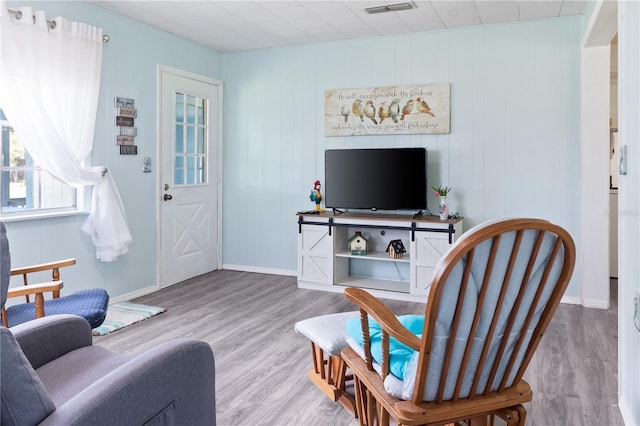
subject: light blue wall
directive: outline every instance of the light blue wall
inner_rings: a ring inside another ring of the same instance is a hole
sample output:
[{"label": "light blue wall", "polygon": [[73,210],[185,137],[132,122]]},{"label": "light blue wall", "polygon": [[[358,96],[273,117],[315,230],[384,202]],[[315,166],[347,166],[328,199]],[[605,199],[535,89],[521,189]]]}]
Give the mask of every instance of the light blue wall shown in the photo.
[{"label": "light blue wall", "polygon": [[[105,165],[109,167],[119,189],[127,214],[134,242],[130,246],[130,252],[113,263],[103,263],[95,260],[95,250],[88,236],[79,229],[86,216],[80,216],[7,223],[12,251],[13,265],[18,266],[76,256],[78,264],[63,271],[66,292],[90,286],[107,288],[112,297],[133,293],[156,285],[156,173],[158,164],[156,160],[157,122],[157,64],[163,64],[215,78],[221,78],[223,61],[221,53],[83,2],[73,1],[21,2],[10,1],[9,7],[29,5],[46,11],[48,17],[61,16],[99,26],[111,37],[110,43],[104,45],[100,98],[92,159],[93,165]],[[114,96],[134,98],[138,116],[136,120],[138,156],[120,156],[114,141]],[[142,159],[145,155],[152,158],[153,173],[142,173]]]},{"label": "light blue wall", "polygon": [[[285,270],[296,270],[296,211],[314,208],[308,196],[316,178],[324,181],[323,154],[327,148],[420,146],[429,149],[429,183],[452,186],[450,207],[465,217],[465,229],[489,218],[526,215],[547,218],[567,228],[580,248],[580,16],[493,26],[224,54],[225,105],[224,110],[224,232],[223,251],[225,264]],[[451,82],[451,133],[447,135],[423,135],[324,137],[323,100],[324,90],[432,83]],[[565,295],[579,298],[579,270]],[[430,194],[429,205],[434,210],[437,201]]]},{"label": "light blue wall", "polygon": [[[224,80],[223,264],[256,269],[291,272],[296,269],[296,211],[314,207],[308,196],[315,178],[324,180],[323,153],[325,148],[425,146],[429,151],[429,183],[452,186],[451,207],[464,215],[466,228],[492,217],[526,215],[549,218],[568,228],[580,246],[579,140],[579,57],[580,17],[573,17],[513,24],[225,54],[217,52],[81,2],[33,2],[50,16],[61,15],[101,26],[112,39],[104,50],[101,95],[93,160],[95,165],[109,165],[121,192],[134,237],[131,252],[112,264],[96,262],[89,238],[78,230],[85,216],[8,223],[15,265],[76,256],[80,262],[66,274],[67,287],[91,285],[106,287],[114,298],[156,285],[156,250],[155,173],[141,173],[142,156],[156,157],[156,65],[165,64]],[[451,135],[370,136],[325,138],[323,127],[323,93],[330,89],[433,83],[451,82]],[[136,99],[139,156],[119,156],[114,145],[113,96],[124,96]],[[579,289],[572,283],[566,295],[579,296]],[[435,208],[435,198],[429,197],[430,208]],[[83,284],[74,284],[74,278],[82,278]],[[27,4],[13,1],[10,6]]]}]

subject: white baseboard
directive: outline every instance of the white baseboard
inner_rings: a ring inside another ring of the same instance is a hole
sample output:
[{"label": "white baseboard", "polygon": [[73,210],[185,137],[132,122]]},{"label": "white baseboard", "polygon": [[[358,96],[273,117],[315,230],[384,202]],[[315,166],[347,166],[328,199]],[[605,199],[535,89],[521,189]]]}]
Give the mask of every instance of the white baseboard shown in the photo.
[{"label": "white baseboard", "polygon": [[133,292],[129,293],[113,298],[110,297],[109,304],[114,304],[120,302],[127,301],[149,294],[153,293],[159,290],[159,288],[155,286],[149,287]]},{"label": "white baseboard", "polygon": [[610,303],[608,301],[598,300],[591,300],[585,299],[583,305],[584,306],[588,308],[607,309],[610,307]]},{"label": "white baseboard", "polygon": [[563,296],[560,303],[570,304],[581,305],[588,308],[607,309],[609,308],[609,303],[601,300],[584,300],[578,297],[567,296]]},{"label": "white baseboard", "polygon": [[582,305],[582,301],[581,299],[577,297],[563,296],[560,302],[562,303],[571,304]]},{"label": "white baseboard", "polygon": [[297,276],[297,270],[292,270],[269,268],[257,267],[245,265],[223,264],[221,269],[245,272],[261,273],[274,275],[293,276]]}]

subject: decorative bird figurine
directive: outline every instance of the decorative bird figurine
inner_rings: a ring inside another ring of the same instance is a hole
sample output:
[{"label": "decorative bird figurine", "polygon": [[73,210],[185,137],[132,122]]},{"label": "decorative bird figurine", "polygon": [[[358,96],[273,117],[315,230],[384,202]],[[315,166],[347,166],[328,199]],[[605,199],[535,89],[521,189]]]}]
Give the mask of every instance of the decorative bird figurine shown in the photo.
[{"label": "decorative bird figurine", "polygon": [[341,115],[345,116],[344,117],[344,122],[347,123],[348,119],[348,117],[350,113],[349,109],[347,105],[342,105],[341,110]]},{"label": "decorative bird figurine", "polygon": [[398,123],[398,115],[400,114],[399,99],[395,98],[391,103],[389,107],[389,114],[392,120],[396,123]]},{"label": "decorative bird figurine", "polygon": [[376,126],[378,123],[375,118],[375,112],[376,114],[375,107],[372,101],[368,100],[366,103],[364,111],[365,114]]},{"label": "decorative bird figurine", "polygon": [[425,113],[430,115],[433,117],[435,117],[427,103],[420,97],[419,96],[416,100],[417,104],[417,108],[420,113]]},{"label": "decorative bird figurine", "polygon": [[381,125],[384,120],[384,119],[389,117],[389,109],[387,106],[386,102],[382,102],[378,110],[378,115],[380,119],[380,123]]},{"label": "decorative bird figurine", "polygon": [[409,99],[403,108],[401,117],[399,118],[404,121],[405,116],[412,113],[414,108],[415,102],[413,99]]},{"label": "decorative bird figurine", "polygon": [[320,191],[321,185],[319,180],[314,181],[314,187],[311,192],[310,195],[310,200],[315,202],[315,211],[319,213],[324,212],[325,210],[321,208],[322,195]]},{"label": "decorative bird figurine", "polygon": [[361,121],[364,121],[364,107],[361,100],[355,100],[352,105],[352,112],[360,117]]}]

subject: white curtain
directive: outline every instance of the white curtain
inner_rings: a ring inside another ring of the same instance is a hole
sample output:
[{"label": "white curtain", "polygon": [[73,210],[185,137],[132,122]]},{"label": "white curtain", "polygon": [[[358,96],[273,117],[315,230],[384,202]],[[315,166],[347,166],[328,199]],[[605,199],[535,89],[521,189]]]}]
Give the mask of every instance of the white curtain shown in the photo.
[{"label": "white curtain", "polygon": [[93,185],[91,212],[81,228],[92,237],[98,258],[103,261],[112,261],[128,251],[128,246],[132,240],[120,196],[111,175],[105,167],[88,167],[92,148],[99,92],[102,54],[102,29],[83,23],[70,21],[61,17],[49,18],[49,23],[43,11],[35,11],[30,7],[20,7],[10,14],[3,1],[0,5],[0,105],[35,162],[61,181],[78,188],[84,185]]}]

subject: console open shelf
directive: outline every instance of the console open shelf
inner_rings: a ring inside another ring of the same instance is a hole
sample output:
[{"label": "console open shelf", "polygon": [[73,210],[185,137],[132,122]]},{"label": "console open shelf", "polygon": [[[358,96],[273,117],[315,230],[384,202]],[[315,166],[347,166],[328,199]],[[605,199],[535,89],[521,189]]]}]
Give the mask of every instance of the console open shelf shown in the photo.
[{"label": "console open shelf", "polygon": [[[318,214],[298,213],[298,286],[304,288],[340,292],[347,287],[362,287],[379,297],[425,302],[429,289],[434,268],[440,258],[462,234],[462,218],[441,221],[437,216],[418,216],[395,214],[346,213],[335,215],[329,212]],[[348,240],[358,230],[367,240],[367,255],[354,255],[348,249]],[[401,258],[390,258],[386,250],[390,241],[400,239],[407,251]]]},{"label": "console open shelf", "polygon": [[350,258],[362,260],[367,261],[367,260],[376,261],[401,262],[409,263],[410,261],[408,257],[406,257],[395,259],[390,258],[388,252],[370,252],[365,255],[354,255],[347,251],[335,253],[336,257]]},{"label": "console open shelf", "polygon": [[409,282],[404,282],[392,281],[362,277],[351,276],[342,280],[335,282],[334,286],[340,286],[344,288],[351,287],[357,287],[371,290],[386,291],[397,293],[406,294],[410,294],[410,286]]}]

